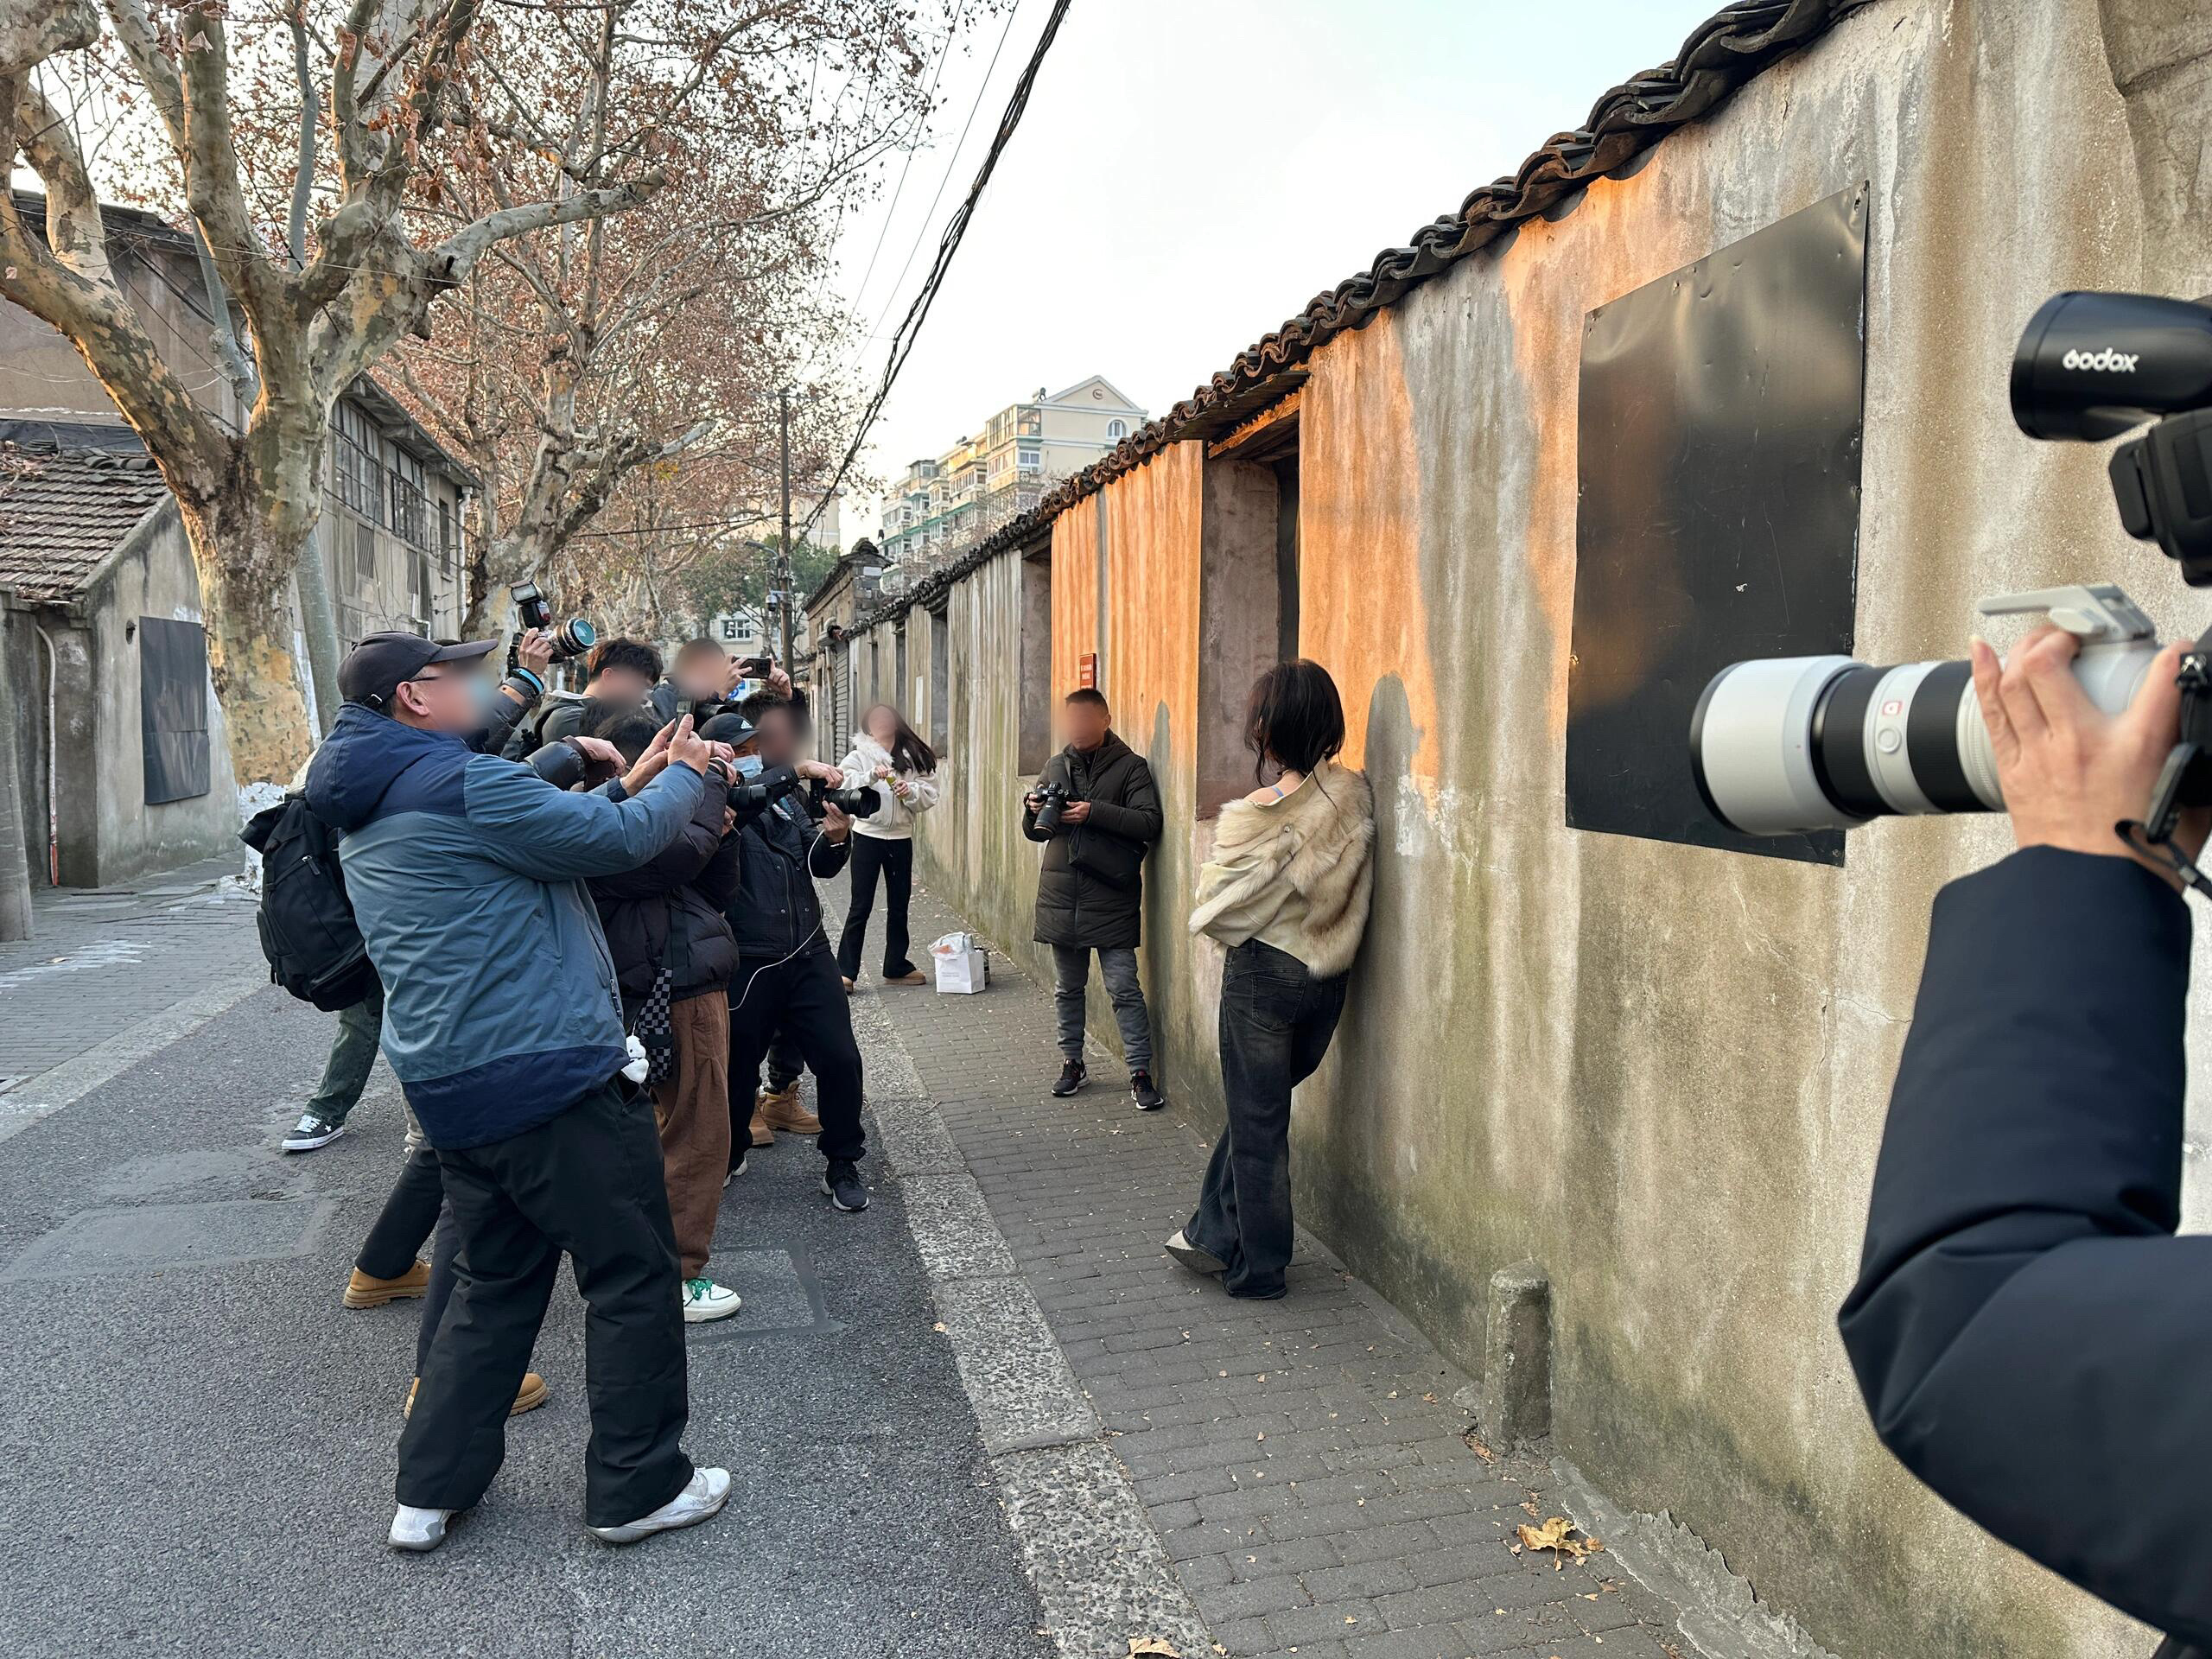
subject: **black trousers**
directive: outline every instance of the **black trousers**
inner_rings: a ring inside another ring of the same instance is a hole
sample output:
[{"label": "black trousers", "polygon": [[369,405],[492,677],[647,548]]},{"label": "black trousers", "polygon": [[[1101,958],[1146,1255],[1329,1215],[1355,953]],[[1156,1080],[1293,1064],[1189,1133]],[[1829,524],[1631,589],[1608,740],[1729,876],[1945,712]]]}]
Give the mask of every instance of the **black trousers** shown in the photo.
[{"label": "black trousers", "polygon": [[586,1452],[586,1523],[620,1525],[656,1510],[683,1489],[694,1471],[679,1443],[688,1420],[687,1375],[678,1262],[664,1184],[659,1140],[649,1098],[627,1099],[614,1078],[543,1125],[486,1146],[439,1154],[454,1236],[454,1288],[423,1364],[416,1403],[399,1444],[398,1502],[423,1507],[463,1510],[478,1503],[502,1463],[508,1413],[531,1356],[564,1251],[588,1308],[587,1382],[593,1428]]},{"label": "black trousers", "polygon": [[732,1156],[748,1146],[754,1084],[762,1062],[779,1031],[793,1043],[817,1081],[817,1112],[823,1126],[816,1144],[825,1160],[856,1160],[863,1156],[865,1139],[861,1123],[862,1066],[852,1028],[849,1001],[842,988],[836,963],[824,944],[817,940],[789,961],[772,966],[773,958],[741,957],[730,985]]},{"label": "black trousers", "polygon": [[1196,1211],[1184,1230],[1187,1240],[1225,1262],[1224,1287],[1235,1296],[1267,1300],[1282,1295],[1294,1243],[1288,1136],[1293,1091],[1324,1058],[1343,1008],[1348,978],[1316,979],[1299,959],[1271,946],[1252,940],[1228,952],[1217,1020],[1228,1122],[1214,1149]]},{"label": "black trousers", "polygon": [[804,1067],[804,1060],[796,1045],[787,1033],[779,1029],[766,1051],[767,1087],[772,1091],[779,1092],[798,1082]]},{"label": "black trousers", "polygon": [[354,1264],[362,1273],[376,1278],[397,1278],[410,1270],[439,1218],[443,1196],[443,1184],[437,1154],[425,1146],[411,1153],[404,1162],[402,1172],[362,1247]]},{"label": "black trousers", "polygon": [[911,839],[887,839],[855,833],[850,836],[851,899],[837,954],[841,975],[848,980],[859,976],[867,931],[880,872],[886,892],[886,934],[882,972],[887,981],[915,972],[910,956],[909,918],[914,848]]}]

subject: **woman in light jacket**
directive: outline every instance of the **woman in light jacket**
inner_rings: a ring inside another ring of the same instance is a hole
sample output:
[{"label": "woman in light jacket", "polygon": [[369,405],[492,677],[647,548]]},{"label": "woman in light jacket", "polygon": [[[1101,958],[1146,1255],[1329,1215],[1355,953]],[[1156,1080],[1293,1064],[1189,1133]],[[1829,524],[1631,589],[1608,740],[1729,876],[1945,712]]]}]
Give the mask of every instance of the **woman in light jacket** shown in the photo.
[{"label": "woman in light jacket", "polygon": [[909,908],[913,856],[912,836],[915,817],[937,804],[937,755],[890,704],[878,704],[865,711],[852,749],[841,762],[847,788],[874,788],[880,802],[875,813],[853,820],[850,906],[838,949],[840,972],[849,993],[856,981],[879,874],[886,888],[886,938],[881,976],[886,984],[923,984],[928,981],[909,959]]},{"label": "woman in light jacket", "polygon": [[1171,1256],[1194,1271],[1221,1275],[1230,1295],[1256,1299],[1281,1298],[1294,1243],[1288,1138],[1293,1090],[1325,1057],[1344,1005],[1349,972],[1364,932],[1371,891],[1372,801],[1365,776],[1335,764],[1346,732],[1341,702],[1331,676],[1317,664],[1300,659],[1265,671],[1253,687],[1247,729],[1262,787],[1222,809],[1212,859],[1201,870],[1190,931],[1211,935],[1227,947],[1217,1026],[1228,1124],[1215,1147],[1195,1213],[1166,1244]]}]

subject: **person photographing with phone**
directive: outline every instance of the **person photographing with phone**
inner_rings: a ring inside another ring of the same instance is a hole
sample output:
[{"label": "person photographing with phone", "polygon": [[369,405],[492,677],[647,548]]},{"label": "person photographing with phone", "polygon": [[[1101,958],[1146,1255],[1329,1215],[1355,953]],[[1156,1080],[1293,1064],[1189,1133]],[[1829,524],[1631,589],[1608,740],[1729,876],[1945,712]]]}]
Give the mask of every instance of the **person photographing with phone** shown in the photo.
[{"label": "person photographing with phone", "polygon": [[[2051,626],[2032,633],[2004,664],[1976,640],[1971,674],[2018,850],[1938,893],[1914,1019],[1895,1083],[1874,1180],[1859,1279],[1839,1314],[1841,1336],[1878,1435],[1943,1499],[2009,1544],[2133,1616],[2171,1633],[2165,1659],[2212,1648],[2212,1522],[2202,1497],[2212,1474],[2212,1424],[2195,1386],[2212,1368],[2212,1237],[2175,1236],[2181,1213],[2187,989],[2192,920],[2171,868],[2123,845],[2114,826],[2142,817],[2179,730],[2178,644],[2161,652],[2123,713],[2100,713],[2070,671],[2075,637]],[[2204,845],[2208,815],[2198,808],[2184,814],[2173,845],[2192,861]]]}]

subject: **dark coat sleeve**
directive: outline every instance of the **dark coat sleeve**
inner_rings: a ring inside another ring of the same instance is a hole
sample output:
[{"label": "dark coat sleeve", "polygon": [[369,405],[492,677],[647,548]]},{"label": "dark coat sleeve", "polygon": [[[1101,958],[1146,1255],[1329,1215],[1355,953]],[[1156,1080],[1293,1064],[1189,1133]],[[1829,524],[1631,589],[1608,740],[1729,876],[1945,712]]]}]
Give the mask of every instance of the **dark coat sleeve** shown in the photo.
[{"label": "dark coat sleeve", "polygon": [[1119,802],[1092,801],[1088,821],[1090,826],[1146,846],[1160,837],[1164,819],[1155,780],[1147,762],[1141,757],[1133,757]]},{"label": "dark coat sleeve", "polygon": [[696,880],[715,857],[720,847],[724,796],[718,789],[703,790],[692,815],[665,849],[644,864],[627,872],[592,880],[593,893],[615,899],[646,897],[672,892]]},{"label": "dark coat sleeve", "polygon": [[2212,1421],[2200,1384],[2212,1371],[2212,1237],[2178,1238],[2190,915],[2177,893],[2139,865],[2124,859],[2031,848],[1939,894],[1916,1014],[1896,1083],[1874,1182],[1861,1275],[1840,1313],[1841,1335],[1878,1434],[1904,1463],[1947,1501],[2007,1543],[2135,1617],[2199,1644],[2212,1643]]},{"label": "dark coat sleeve", "polygon": [[470,747],[481,753],[503,754],[518,726],[535,706],[535,702],[519,702],[502,691],[492,700],[493,716],[485,731],[471,742]]},{"label": "dark coat sleeve", "polygon": [[844,869],[850,857],[851,832],[841,842],[832,842],[823,834],[820,822],[810,815],[804,832],[806,846],[804,868],[810,876],[822,880],[833,878]]},{"label": "dark coat sleeve", "polygon": [[[734,832],[722,837],[712,856],[692,884],[715,910],[721,911],[734,896],[741,884],[742,834]],[[719,832],[721,813],[724,806],[725,795],[721,790],[710,790],[709,793],[717,810],[716,828]]]}]

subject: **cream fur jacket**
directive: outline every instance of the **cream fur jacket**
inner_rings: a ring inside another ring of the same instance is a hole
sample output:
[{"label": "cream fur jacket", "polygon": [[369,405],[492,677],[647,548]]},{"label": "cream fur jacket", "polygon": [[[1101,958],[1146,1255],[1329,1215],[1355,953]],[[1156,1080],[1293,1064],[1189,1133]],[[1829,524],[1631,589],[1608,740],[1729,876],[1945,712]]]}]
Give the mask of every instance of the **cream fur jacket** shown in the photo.
[{"label": "cream fur jacket", "polygon": [[1233,946],[1265,933],[1286,913],[1286,904],[1294,893],[1304,900],[1296,944],[1273,939],[1303,961],[1315,977],[1329,978],[1348,970],[1357,953],[1368,918],[1372,884],[1373,809],[1370,788],[1363,773],[1327,762],[1281,804],[1260,806],[1241,798],[1222,808],[1212,857],[1201,869],[1190,927]]}]

